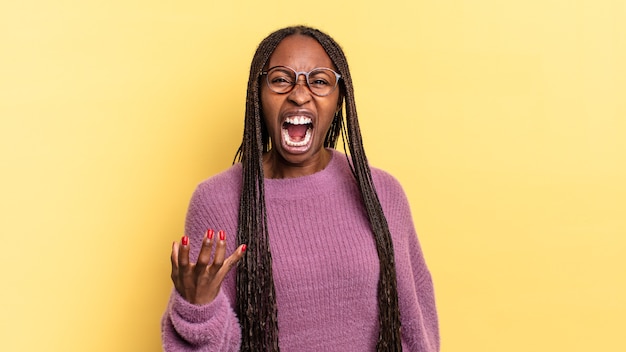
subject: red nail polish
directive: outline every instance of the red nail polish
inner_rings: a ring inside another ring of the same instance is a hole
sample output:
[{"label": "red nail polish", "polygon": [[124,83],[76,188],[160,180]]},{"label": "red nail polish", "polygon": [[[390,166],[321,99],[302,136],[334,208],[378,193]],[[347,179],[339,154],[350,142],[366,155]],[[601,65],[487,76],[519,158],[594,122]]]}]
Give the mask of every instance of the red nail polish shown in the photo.
[{"label": "red nail polish", "polygon": [[225,232],[222,230],[221,229],[218,233],[220,241],[224,241],[225,239]]},{"label": "red nail polish", "polygon": [[247,245],[245,244],[243,244],[241,250],[243,252],[245,252],[247,248]]},{"label": "red nail polish", "polygon": [[206,233],[206,238],[207,236],[208,240],[212,240],[214,236],[214,231],[212,229],[208,229]]},{"label": "red nail polish", "polygon": [[183,236],[181,240],[181,242],[183,246],[187,246],[189,241],[189,240],[188,236]]}]

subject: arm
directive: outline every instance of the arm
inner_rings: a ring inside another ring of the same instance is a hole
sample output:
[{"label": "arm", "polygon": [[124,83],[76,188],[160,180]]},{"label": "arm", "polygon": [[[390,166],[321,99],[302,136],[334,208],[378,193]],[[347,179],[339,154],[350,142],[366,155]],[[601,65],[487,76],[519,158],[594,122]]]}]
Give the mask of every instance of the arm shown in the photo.
[{"label": "arm", "polygon": [[392,236],[395,254],[400,314],[402,325],[402,343],[405,351],[435,352],[440,351],[440,337],[433,282],[420,245],[414,225],[408,200],[399,182],[390,175],[384,172],[377,172],[375,178],[377,189]]},{"label": "arm", "polygon": [[[244,254],[245,244],[235,247],[234,238],[227,238],[225,231],[214,232],[206,229],[213,226],[223,226],[234,233],[235,220],[223,212],[224,207],[218,207],[208,201],[215,198],[207,196],[215,194],[205,187],[198,187],[191,200],[187,215],[185,231],[191,238],[184,236],[180,243],[173,243],[171,256],[172,266],[172,278],[175,288],[172,292],[166,311],[162,318],[161,325],[163,349],[168,352],[189,351],[238,351],[241,338],[241,330],[231,302],[234,288],[232,277],[223,280]],[[232,253],[228,258],[224,258],[227,251]]]}]

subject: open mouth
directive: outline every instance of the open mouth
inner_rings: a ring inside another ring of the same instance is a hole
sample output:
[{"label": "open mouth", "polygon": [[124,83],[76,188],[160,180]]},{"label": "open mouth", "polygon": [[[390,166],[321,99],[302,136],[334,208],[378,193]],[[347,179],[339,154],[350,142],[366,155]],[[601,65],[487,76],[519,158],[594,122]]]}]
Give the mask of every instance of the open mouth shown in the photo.
[{"label": "open mouth", "polygon": [[284,143],[288,146],[293,147],[304,147],[310,142],[313,126],[311,118],[304,116],[293,116],[286,119],[282,126],[282,134]]}]

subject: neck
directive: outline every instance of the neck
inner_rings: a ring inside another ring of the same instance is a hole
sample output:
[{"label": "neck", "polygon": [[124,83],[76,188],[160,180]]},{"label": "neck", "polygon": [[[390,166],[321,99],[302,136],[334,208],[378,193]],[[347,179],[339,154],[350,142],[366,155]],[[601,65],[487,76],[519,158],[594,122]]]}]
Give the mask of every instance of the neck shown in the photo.
[{"label": "neck", "polygon": [[293,178],[311,175],[324,169],[328,164],[331,158],[331,151],[322,148],[312,156],[302,162],[294,163],[286,160],[277,152],[273,149],[264,155],[263,159],[264,177],[272,179],[289,178]]}]

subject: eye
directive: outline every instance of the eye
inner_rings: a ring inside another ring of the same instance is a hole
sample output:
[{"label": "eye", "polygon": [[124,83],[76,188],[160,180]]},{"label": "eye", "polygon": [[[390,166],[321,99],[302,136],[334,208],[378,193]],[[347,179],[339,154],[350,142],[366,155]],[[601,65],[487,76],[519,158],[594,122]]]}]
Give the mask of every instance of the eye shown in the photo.
[{"label": "eye", "polygon": [[323,86],[331,84],[327,81],[323,79],[315,79],[310,82],[310,84],[318,86]]},{"label": "eye", "polygon": [[275,84],[290,84],[291,82],[289,78],[285,76],[276,76],[270,78],[270,83]]},{"label": "eye", "polygon": [[334,79],[334,77],[331,77],[328,72],[327,73],[323,70],[319,71],[313,71],[309,76],[309,84],[315,86],[320,87],[329,86],[333,84],[331,83]]},{"label": "eye", "polygon": [[277,89],[283,89],[289,87],[293,84],[294,80],[293,76],[294,76],[293,72],[288,71],[287,69],[279,68],[272,69],[268,73],[268,83],[273,87]]}]

